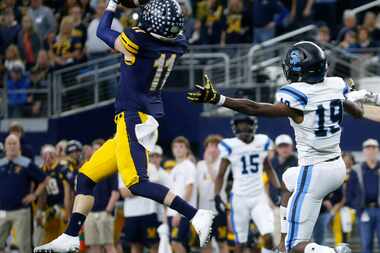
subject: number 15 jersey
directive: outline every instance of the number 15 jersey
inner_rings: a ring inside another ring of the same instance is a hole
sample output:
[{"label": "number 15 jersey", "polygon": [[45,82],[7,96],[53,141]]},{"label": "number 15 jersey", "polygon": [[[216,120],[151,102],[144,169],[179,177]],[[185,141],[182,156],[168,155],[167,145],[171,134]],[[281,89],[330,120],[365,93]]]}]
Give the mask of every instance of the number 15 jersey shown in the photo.
[{"label": "number 15 jersey", "polygon": [[271,139],[267,136],[263,134],[256,134],[253,141],[248,144],[243,142],[237,138],[231,138],[223,139],[219,144],[219,148],[222,159],[227,159],[230,163],[233,179],[232,193],[237,196],[246,196],[253,197],[261,195],[264,191],[264,187],[262,178],[263,170],[263,163],[268,153],[268,150],[272,148],[273,145]]},{"label": "number 15 jersey", "polygon": [[188,45],[186,39],[183,35],[179,35],[175,41],[165,42],[157,39],[137,27],[127,29],[119,35],[118,39],[129,54],[122,56],[120,67],[120,81],[117,93],[115,105],[116,114],[122,111],[133,112],[143,112],[158,118],[164,115],[163,105],[161,98],[161,91],[172,70],[176,60],[186,52]]},{"label": "number 15 jersey", "polygon": [[341,133],[341,125],[343,118],[343,102],[347,93],[349,92],[349,88],[343,79],[338,77],[326,77],[323,82],[315,84],[310,84],[302,82],[292,83],[279,89],[276,95],[277,101],[285,104],[292,108],[302,111],[304,114],[304,119],[302,123],[298,124],[291,119],[290,122],[294,130],[297,146],[299,161],[299,165],[303,166],[316,164],[337,157],[341,155],[340,143]]}]

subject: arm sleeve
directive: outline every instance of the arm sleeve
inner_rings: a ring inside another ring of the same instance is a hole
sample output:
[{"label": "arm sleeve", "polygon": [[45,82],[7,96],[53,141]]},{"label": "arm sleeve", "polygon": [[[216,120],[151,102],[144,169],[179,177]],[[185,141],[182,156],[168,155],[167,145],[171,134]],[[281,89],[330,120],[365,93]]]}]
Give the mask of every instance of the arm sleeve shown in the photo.
[{"label": "arm sleeve", "polygon": [[276,102],[285,104],[291,108],[296,109],[303,111],[308,102],[308,99],[306,95],[300,91],[288,85],[279,89],[276,94]]},{"label": "arm sleeve", "polygon": [[28,174],[30,178],[34,181],[39,183],[43,181],[46,177],[45,173],[40,170],[34,163],[30,163],[30,164],[27,169]]},{"label": "arm sleeve", "polygon": [[114,14],[112,11],[108,11],[106,10],[100,20],[96,35],[99,38],[107,44],[110,48],[114,48],[114,45],[116,40],[120,34],[120,33],[111,29],[112,22],[113,20]]},{"label": "arm sleeve", "polygon": [[267,140],[264,146],[264,150],[267,151],[273,149],[273,141],[268,137],[267,136]]},{"label": "arm sleeve", "polygon": [[223,140],[218,144],[218,146],[220,153],[220,157],[225,159],[229,160],[229,156],[230,156],[232,152],[232,148]]}]

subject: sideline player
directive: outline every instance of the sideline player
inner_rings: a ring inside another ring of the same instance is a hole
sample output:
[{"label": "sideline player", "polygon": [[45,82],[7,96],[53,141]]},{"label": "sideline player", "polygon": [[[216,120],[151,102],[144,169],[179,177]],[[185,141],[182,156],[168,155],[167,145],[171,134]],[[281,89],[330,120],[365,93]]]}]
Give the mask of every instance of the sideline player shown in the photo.
[{"label": "sideline player", "polygon": [[[216,178],[219,170],[221,158],[220,157],[220,153],[218,146],[223,137],[219,135],[208,135],[204,141],[204,160],[199,161],[197,165],[197,176],[198,198],[198,206],[199,208],[211,210],[216,212],[214,197],[214,187]],[[214,220],[212,235],[217,243],[220,253],[227,253],[228,250],[226,240],[227,242],[227,218],[226,209],[218,213]],[[227,185],[228,173],[227,172],[224,181],[223,188],[221,191],[221,197],[224,202],[227,202],[226,185]],[[212,253],[213,249],[211,243],[206,247],[201,250],[201,253]]]},{"label": "sideline player", "polygon": [[280,88],[276,95],[278,104],[260,103],[246,99],[238,99],[226,97],[217,92],[210,81],[206,77],[206,83],[202,86],[196,86],[198,91],[188,93],[188,100],[195,102],[217,104],[250,115],[272,117],[288,117],[295,133],[299,158],[299,166],[288,169],[283,176],[283,182],[291,195],[288,206],[287,199],[283,198],[281,213],[282,227],[282,241],[280,245],[280,250],[290,252],[320,253],[351,252],[347,245],[343,245],[335,249],[310,242],[312,232],[317,219],[323,198],[329,193],[335,190],[343,184],[346,173],[346,168],[341,156],[340,142],[341,130],[340,125],[343,119],[343,110],[358,118],[363,117],[363,111],[359,106],[347,100],[345,96],[349,91],[348,85],[340,77],[326,77],[328,67],[325,52],[313,42],[303,41],[290,46],[283,61],[283,68],[285,76],[290,83]]},{"label": "sideline player", "polygon": [[[71,218],[65,233],[50,243],[35,248],[34,252],[59,252],[76,251],[79,246],[78,233],[94,203],[93,188],[100,181],[118,171],[121,175],[124,183],[129,189],[133,195],[145,197],[166,205],[177,211],[191,222],[199,236],[200,246],[205,245],[209,236],[214,214],[209,210],[198,210],[179,197],[171,193],[167,187],[149,181],[147,174],[147,151],[151,150],[155,143],[155,134],[158,124],[154,118],[164,116],[161,91],[174,65],[176,58],[184,54],[187,49],[186,39],[182,34],[184,19],[180,6],[175,0],[152,0],[145,5],[141,6],[141,13],[138,27],[130,28],[121,33],[112,30],[111,25],[118,2],[110,0],[106,9],[99,23],[97,34],[107,45],[123,54],[120,64],[120,82],[115,103],[115,112],[116,133],[113,138],[106,141],[81,168],[78,178],[78,187]],[[134,4],[143,1],[134,0]]]},{"label": "sideline player", "polygon": [[219,145],[221,153],[221,162],[218,174],[215,183],[215,203],[218,210],[223,209],[224,204],[219,195],[223,184],[223,180],[228,167],[231,167],[233,178],[232,190],[230,195],[231,217],[230,217],[235,238],[235,253],[243,252],[248,240],[249,225],[251,218],[256,225],[263,239],[263,247],[262,252],[273,252],[274,246],[273,242],[274,222],[273,212],[269,204],[269,199],[265,191],[262,179],[263,175],[263,170],[266,171],[272,183],[278,188],[280,188],[280,183],[268,163],[267,158],[268,151],[272,148],[272,142],[270,138],[263,134],[256,134],[257,124],[257,118],[241,114],[236,114],[231,122],[233,132],[236,137],[222,140]]}]

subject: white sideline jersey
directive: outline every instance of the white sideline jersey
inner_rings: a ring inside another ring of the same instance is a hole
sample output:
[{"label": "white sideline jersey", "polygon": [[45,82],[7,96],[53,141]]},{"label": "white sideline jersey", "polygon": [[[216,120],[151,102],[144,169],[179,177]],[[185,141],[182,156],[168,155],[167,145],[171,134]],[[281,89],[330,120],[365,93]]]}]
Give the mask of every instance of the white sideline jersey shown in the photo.
[{"label": "white sideline jersey", "polygon": [[231,164],[230,166],[233,174],[233,179],[232,193],[236,196],[260,196],[264,190],[264,187],[262,179],[263,169],[263,163],[268,151],[273,146],[272,141],[268,136],[261,134],[255,134],[254,140],[251,143],[247,144],[235,137],[222,140],[219,144],[220,153],[222,158],[229,160]]},{"label": "white sideline jersey", "polygon": [[[211,177],[216,177],[219,171],[220,163],[221,160],[220,157],[211,165],[211,171],[209,171],[207,164],[205,160],[199,161],[197,165],[197,174],[198,200],[198,208],[203,209],[215,211],[215,206],[214,195],[215,197],[214,189],[215,183]],[[224,177],[223,185],[221,190],[220,195],[222,199],[226,204],[227,201],[226,190],[228,175],[229,170],[227,170]],[[211,172],[214,175],[210,175]]]},{"label": "white sideline jersey", "polygon": [[340,125],[343,118],[343,102],[347,93],[349,92],[349,88],[343,79],[338,77],[326,77],[323,82],[315,84],[310,84],[302,82],[297,82],[281,87],[276,94],[276,98],[277,102],[285,104],[292,108],[303,111],[304,115],[304,121],[300,124],[295,123],[291,118],[290,123],[294,130],[296,139],[299,162],[301,166],[313,165],[339,156],[341,155],[340,143],[341,133],[341,129]]}]

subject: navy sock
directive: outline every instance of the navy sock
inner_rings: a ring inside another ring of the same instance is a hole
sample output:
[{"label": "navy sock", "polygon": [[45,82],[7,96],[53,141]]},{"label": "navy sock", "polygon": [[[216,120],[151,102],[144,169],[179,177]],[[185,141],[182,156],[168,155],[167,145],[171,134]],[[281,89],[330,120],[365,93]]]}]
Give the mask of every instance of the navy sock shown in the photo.
[{"label": "navy sock", "polygon": [[[169,190],[168,188],[162,185],[148,181],[143,181],[134,185],[129,188],[132,194],[154,200],[159,203],[164,204],[164,200]],[[190,220],[194,217],[197,210],[181,198],[176,196],[173,201],[170,207],[178,212]]]},{"label": "navy sock", "polygon": [[176,196],[173,201],[169,208],[171,208],[175,210],[190,220],[194,217],[197,211],[197,209],[192,206],[184,200],[178,196]]},{"label": "navy sock", "polygon": [[68,226],[65,232],[65,234],[72,236],[78,236],[79,234],[79,232],[86,218],[86,216],[80,213],[73,213],[71,216],[71,218]]}]

